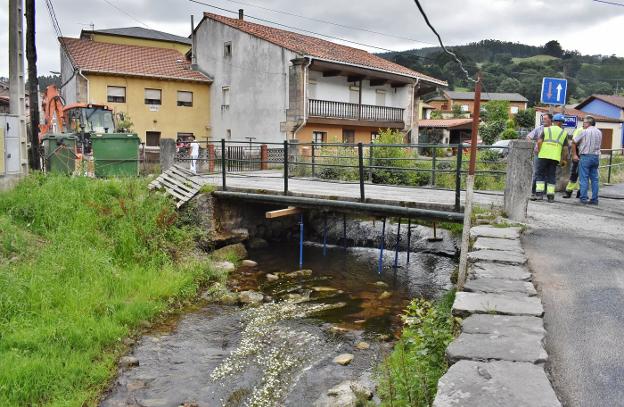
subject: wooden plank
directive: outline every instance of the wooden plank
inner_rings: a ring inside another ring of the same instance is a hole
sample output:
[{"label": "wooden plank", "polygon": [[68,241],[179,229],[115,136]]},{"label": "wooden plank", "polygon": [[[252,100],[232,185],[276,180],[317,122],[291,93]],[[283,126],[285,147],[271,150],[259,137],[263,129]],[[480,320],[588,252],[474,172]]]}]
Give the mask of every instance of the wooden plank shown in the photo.
[{"label": "wooden plank", "polygon": [[181,189],[175,184],[164,178],[161,182],[165,187],[175,191],[181,196],[188,197],[189,199],[193,197],[195,195],[188,192],[186,191]]},{"label": "wooden plank", "polygon": [[167,187],[164,187],[166,191],[176,199],[180,200],[184,200],[187,198],[183,196],[178,194],[177,192]]},{"label": "wooden plank", "polygon": [[197,186],[201,187],[201,184],[195,180],[191,179],[189,174],[186,174],[176,169],[177,170],[172,170],[167,172],[171,175],[178,177],[186,182],[187,182],[193,185],[197,185]]},{"label": "wooden plank", "polygon": [[287,216],[298,214],[302,212],[300,208],[292,207],[287,207],[289,208],[278,210],[270,211],[266,212],[266,218],[268,219],[272,219]]},{"label": "wooden plank", "polygon": [[199,188],[200,186],[199,185],[195,183],[189,182],[189,180],[180,176],[176,174],[170,173],[171,174],[167,174],[167,177],[174,181],[182,187],[188,190],[190,190],[194,188]]}]

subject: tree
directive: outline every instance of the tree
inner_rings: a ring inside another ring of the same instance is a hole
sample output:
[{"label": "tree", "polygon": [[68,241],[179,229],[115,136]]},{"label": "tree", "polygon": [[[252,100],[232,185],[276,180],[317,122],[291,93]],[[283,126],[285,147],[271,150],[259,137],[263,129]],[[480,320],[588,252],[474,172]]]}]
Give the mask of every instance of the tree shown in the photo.
[{"label": "tree", "polygon": [[490,145],[497,141],[499,137],[505,129],[505,121],[498,120],[486,123],[480,125],[479,134],[485,144]]},{"label": "tree", "polygon": [[501,82],[497,88],[498,93],[499,92],[514,93],[520,93],[521,89],[521,85],[520,81],[514,78],[510,78],[508,77]]},{"label": "tree", "polygon": [[516,120],[520,128],[533,128],[535,124],[535,108],[527,108],[529,109],[519,111],[516,116]]},{"label": "tree", "polygon": [[544,53],[551,56],[555,57],[560,58],[563,56],[563,50],[559,42],[555,40],[551,40],[544,45]]},{"label": "tree", "polygon": [[483,117],[485,122],[503,121],[503,129],[505,122],[509,119],[510,103],[507,101],[500,101],[489,101],[484,104],[484,111]]},{"label": "tree", "polygon": [[459,104],[453,104],[452,110],[452,114],[453,118],[460,118],[464,116],[464,112],[462,112],[461,107]]}]

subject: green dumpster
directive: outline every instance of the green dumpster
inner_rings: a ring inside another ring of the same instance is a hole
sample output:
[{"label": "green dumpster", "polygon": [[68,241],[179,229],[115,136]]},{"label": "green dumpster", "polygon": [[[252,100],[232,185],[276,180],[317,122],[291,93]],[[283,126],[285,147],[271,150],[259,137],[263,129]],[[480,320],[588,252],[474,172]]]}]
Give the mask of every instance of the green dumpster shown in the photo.
[{"label": "green dumpster", "polygon": [[75,171],[76,165],[76,151],[77,137],[72,134],[50,134],[43,137],[42,141],[44,150],[44,155],[45,171],[53,173],[60,173],[70,175]]},{"label": "green dumpster", "polygon": [[104,134],[95,134],[91,136],[95,177],[139,176],[139,152],[140,138],[135,134],[108,133]]}]

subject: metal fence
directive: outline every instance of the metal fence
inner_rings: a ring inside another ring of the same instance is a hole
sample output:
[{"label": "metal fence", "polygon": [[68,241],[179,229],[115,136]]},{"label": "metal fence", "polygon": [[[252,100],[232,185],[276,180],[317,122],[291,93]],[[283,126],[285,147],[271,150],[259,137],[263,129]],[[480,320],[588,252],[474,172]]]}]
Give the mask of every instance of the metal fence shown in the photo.
[{"label": "metal fence", "polygon": [[[285,141],[281,143],[222,141],[199,141],[201,146],[199,158],[194,159],[187,155],[177,155],[176,162],[188,167],[194,161],[198,175],[221,174],[221,187],[227,189],[227,175],[264,178],[281,178],[283,182],[283,193],[288,195],[288,180],[295,178],[325,182],[359,184],[361,201],[366,200],[366,184],[437,188],[455,191],[455,210],[460,211],[460,192],[465,186],[465,176],[468,172],[469,146],[461,144],[451,145],[432,144],[324,143]],[[495,189],[502,190],[505,183],[507,147],[479,146],[477,152],[476,188],[483,190]]]},{"label": "metal fence", "polygon": [[613,176],[618,175],[624,173],[624,149],[602,149],[599,168],[602,169],[606,169],[606,183],[610,184]]}]

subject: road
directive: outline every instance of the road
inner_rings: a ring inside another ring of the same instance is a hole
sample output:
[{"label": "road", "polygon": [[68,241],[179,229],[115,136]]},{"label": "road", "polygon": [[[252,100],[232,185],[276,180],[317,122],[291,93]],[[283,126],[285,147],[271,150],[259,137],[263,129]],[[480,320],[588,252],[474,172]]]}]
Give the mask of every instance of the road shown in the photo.
[{"label": "road", "polygon": [[561,199],[552,205],[544,202],[529,204],[530,230],[525,235],[523,242],[545,308],[546,346],[550,359],[548,368],[558,395],[564,406],[624,406],[624,348],[621,344],[624,332],[624,184],[605,191],[605,196],[621,196],[620,200],[601,198],[600,207],[585,206]]}]

